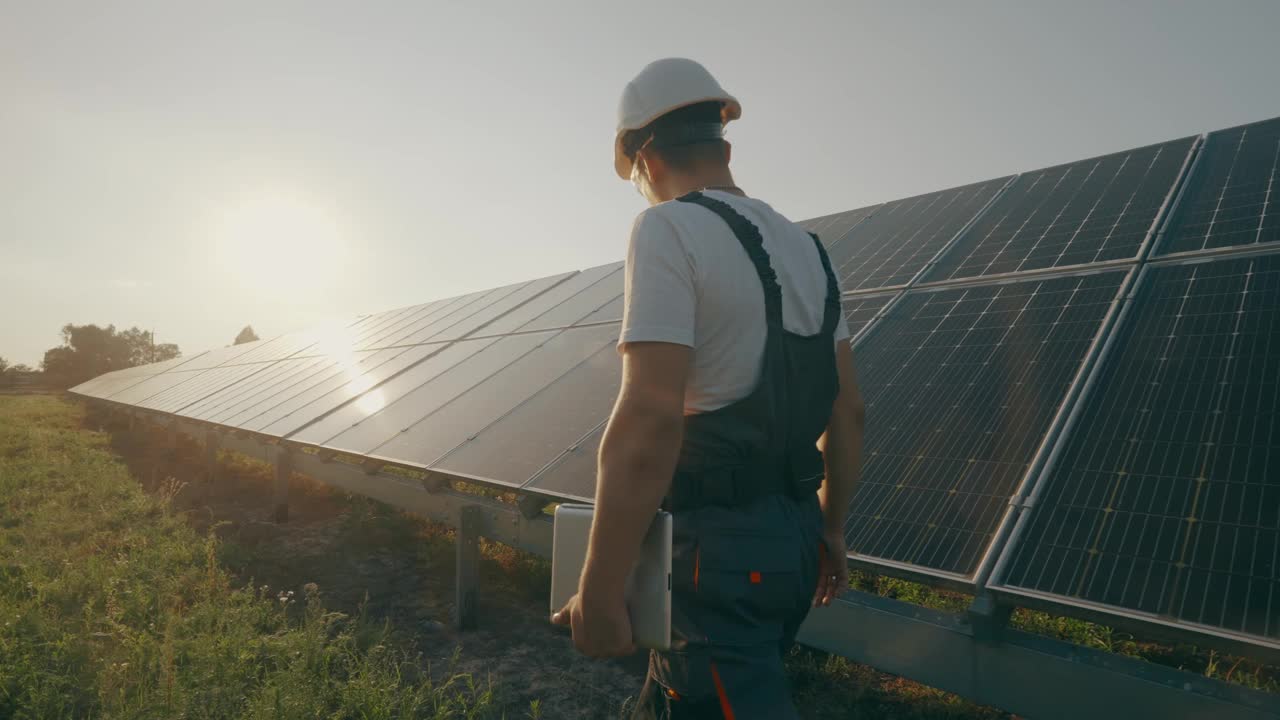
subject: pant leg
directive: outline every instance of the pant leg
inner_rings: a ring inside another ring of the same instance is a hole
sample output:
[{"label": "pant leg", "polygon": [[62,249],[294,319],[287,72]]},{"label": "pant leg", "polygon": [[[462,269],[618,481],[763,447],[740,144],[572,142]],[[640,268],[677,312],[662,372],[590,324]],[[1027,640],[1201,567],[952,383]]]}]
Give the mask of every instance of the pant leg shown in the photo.
[{"label": "pant leg", "polygon": [[786,720],[798,717],[790,697],[790,689],[781,658],[808,609],[816,585],[820,514],[788,498],[776,497],[737,512],[711,507],[677,519],[676,550],[673,560],[673,650],[651,655],[650,679],[671,720],[683,717]]}]

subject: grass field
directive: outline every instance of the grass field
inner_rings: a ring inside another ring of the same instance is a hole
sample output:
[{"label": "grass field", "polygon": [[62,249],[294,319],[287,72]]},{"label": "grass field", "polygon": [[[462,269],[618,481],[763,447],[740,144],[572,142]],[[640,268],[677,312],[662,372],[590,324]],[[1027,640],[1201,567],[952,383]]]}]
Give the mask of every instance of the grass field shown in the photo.
[{"label": "grass field", "polygon": [[[53,396],[0,397],[0,718],[616,718],[642,680],[643,661],[593,662],[575,655],[564,633],[548,627],[543,610],[550,578],[545,561],[496,545],[485,545],[481,631],[457,635],[449,628],[453,558],[450,532],[379,504],[295,478],[288,525],[267,523],[270,468],[237,456],[226,458],[217,484],[201,482],[194,446],[161,463],[146,451],[154,439],[104,431],[77,405]],[[799,702],[809,718],[1006,718],[1007,714],[835,657],[800,648],[787,660]],[[1243,660],[1142,643],[1093,624],[1019,610],[1014,624],[1077,642],[1133,654],[1256,687],[1277,689],[1274,671]],[[859,576],[856,585],[932,607],[962,609],[967,598],[892,579]]]}]

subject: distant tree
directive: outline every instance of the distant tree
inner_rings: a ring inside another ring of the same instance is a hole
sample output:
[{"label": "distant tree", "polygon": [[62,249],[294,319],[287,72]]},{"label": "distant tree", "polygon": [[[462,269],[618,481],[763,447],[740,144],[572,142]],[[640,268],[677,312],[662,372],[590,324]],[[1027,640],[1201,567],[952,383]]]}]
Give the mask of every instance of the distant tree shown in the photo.
[{"label": "distant tree", "polygon": [[0,375],[8,370],[9,366],[8,362],[2,357],[0,357]]},{"label": "distant tree", "polygon": [[256,341],[260,339],[254,330],[251,325],[246,325],[235,338],[233,345],[238,345]]},{"label": "distant tree", "polygon": [[153,334],[135,327],[118,332],[114,326],[80,325],[68,324],[62,328],[63,345],[46,351],[41,367],[51,382],[68,388],[104,373],[129,367],[172,359],[181,356],[178,346],[170,343],[154,345]]},{"label": "distant tree", "polygon": [[7,371],[14,374],[21,373],[30,373],[34,370],[29,366],[25,364],[19,364],[10,366]]}]

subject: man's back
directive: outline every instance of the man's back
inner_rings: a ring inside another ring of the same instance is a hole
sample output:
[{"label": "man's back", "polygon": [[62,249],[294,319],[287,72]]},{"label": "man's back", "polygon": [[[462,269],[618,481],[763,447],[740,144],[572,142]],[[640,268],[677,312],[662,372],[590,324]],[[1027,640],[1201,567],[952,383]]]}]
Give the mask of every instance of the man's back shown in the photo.
[{"label": "man's back", "polygon": [[[633,227],[627,262],[628,301],[620,342],[669,342],[694,347],[694,357],[686,389],[685,413],[697,413],[717,409],[748,395],[758,378],[766,334],[763,289],[749,258],[724,221],[701,206],[675,201],[653,206],[639,215]],[[729,205],[758,227],[782,292],[783,326],[789,331],[807,336],[818,332],[822,324],[827,282],[815,245],[806,232],[762,201],[711,189],[704,194]],[[843,320],[837,327],[836,341],[849,337]]]}]

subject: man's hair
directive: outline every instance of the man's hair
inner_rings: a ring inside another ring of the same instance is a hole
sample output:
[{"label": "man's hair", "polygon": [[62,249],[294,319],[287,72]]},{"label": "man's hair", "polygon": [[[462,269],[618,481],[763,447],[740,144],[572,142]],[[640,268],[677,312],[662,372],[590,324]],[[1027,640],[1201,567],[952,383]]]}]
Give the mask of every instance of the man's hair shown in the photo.
[{"label": "man's hair", "polygon": [[623,136],[623,150],[633,161],[639,149],[652,139],[649,147],[669,165],[678,171],[687,172],[705,164],[723,165],[727,162],[726,143],[717,133],[707,133],[710,126],[721,127],[721,104],[718,100],[692,104],[676,109],[659,117],[644,127],[627,133]]}]

